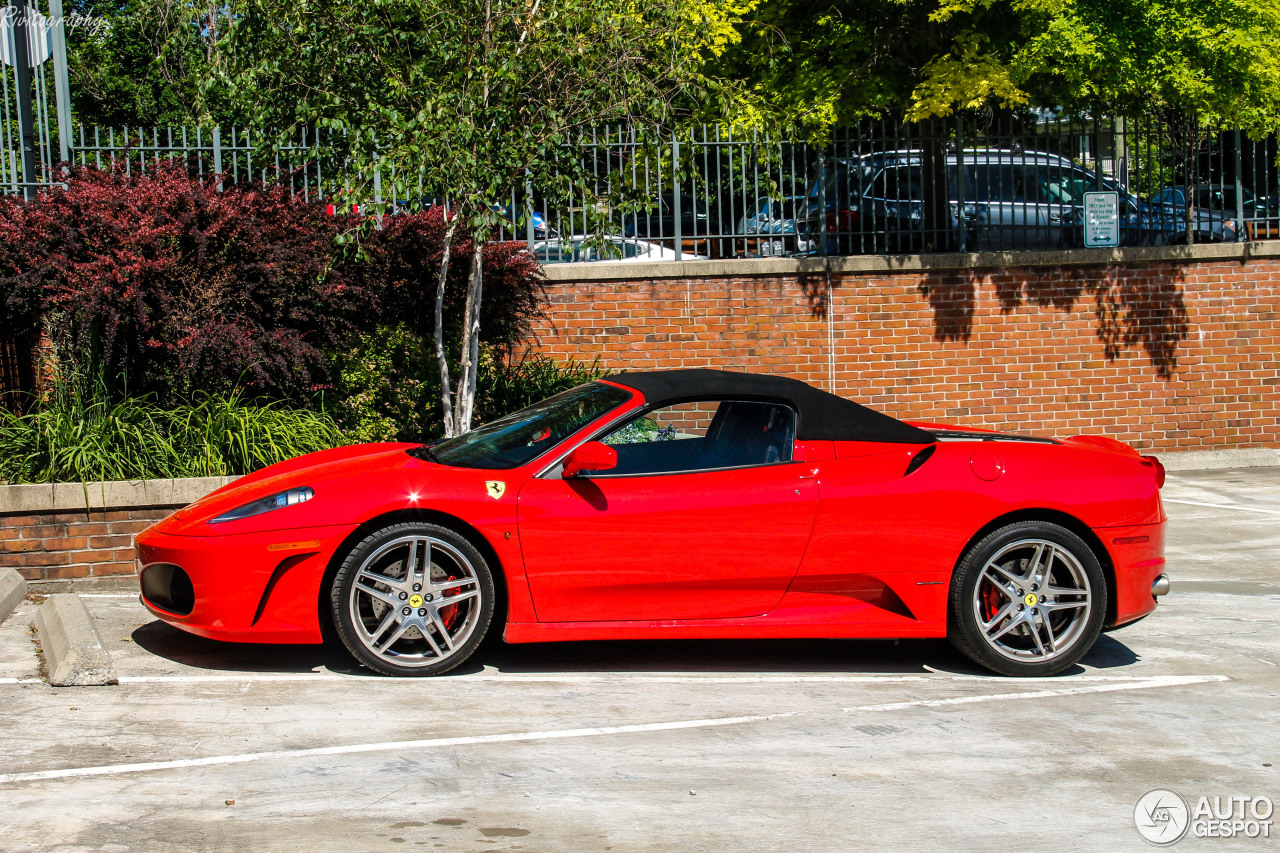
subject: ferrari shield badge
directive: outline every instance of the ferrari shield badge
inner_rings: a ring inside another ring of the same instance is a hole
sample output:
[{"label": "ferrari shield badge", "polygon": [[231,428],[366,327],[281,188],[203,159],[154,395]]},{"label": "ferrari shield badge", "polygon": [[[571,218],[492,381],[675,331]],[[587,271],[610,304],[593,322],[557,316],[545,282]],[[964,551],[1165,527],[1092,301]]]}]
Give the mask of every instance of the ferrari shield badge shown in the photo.
[{"label": "ferrari shield badge", "polygon": [[501,498],[505,492],[506,484],[502,481],[486,481],[487,492],[490,497],[496,500]]}]

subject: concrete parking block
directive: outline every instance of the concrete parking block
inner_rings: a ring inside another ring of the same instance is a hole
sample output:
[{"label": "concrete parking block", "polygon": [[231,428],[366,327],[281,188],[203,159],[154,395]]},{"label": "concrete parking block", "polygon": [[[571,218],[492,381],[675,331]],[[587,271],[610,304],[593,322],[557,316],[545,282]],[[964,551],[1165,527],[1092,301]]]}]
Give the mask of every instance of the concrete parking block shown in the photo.
[{"label": "concrete parking block", "polygon": [[27,594],[27,582],[14,568],[0,568],[0,623],[8,617]]},{"label": "concrete parking block", "polygon": [[118,678],[111,659],[92,620],[79,596],[75,594],[56,594],[49,597],[37,610],[36,625],[41,645],[48,664],[50,684],[54,686],[91,686],[117,684]]}]

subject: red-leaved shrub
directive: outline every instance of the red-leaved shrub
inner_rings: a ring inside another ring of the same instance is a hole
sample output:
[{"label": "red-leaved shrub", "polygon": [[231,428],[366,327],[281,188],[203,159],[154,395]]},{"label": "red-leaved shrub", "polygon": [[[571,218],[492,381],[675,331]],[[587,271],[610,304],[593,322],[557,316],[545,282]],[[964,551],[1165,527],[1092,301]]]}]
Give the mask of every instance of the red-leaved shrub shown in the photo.
[{"label": "red-leaved shrub", "polygon": [[200,178],[173,164],[144,173],[79,168],[65,178],[66,189],[56,187],[30,204],[8,198],[0,205],[0,323],[11,335],[47,316],[53,321],[50,333],[63,350],[100,362],[109,378],[126,382],[131,393],[157,392],[162,399],[198,388],[219,390],[238,384],[278,397],[296,397],[324,380],[323,348],[334,343],[374,306],[374,297],[335,261],[334,237],[345,223],[325,214],[323,206],[290,196],[287,187],[241,186],[218,192],[214,178]]},{"label": "red-leaved shrub", "polygon": [[[217,178],[196,176],[173,163],[142,173],[80,167],[65,177],[66,188],[53,188],[31,203],[14,198],[0,199],[0,337],[17,338],[47,321],[60,350],[101,365],[119,391],[156,394],[161,401],[184,397],[197,389],[215,391],[239,385],[258,395],[301,402],[329,382],[325,351],[342,347],[348,335],[403,324],[429,340],[444,231],[441,209],[385,218],[383,230],[370,230],[370,223],[326,215],[322,204],[291,196],[286,186],[241,185],[218,191]],[[502,351],[524,336],[541,303],[541,278],[536,261],[518,242],[485,245],[485,293],[482,309],[482,339]],[[445,310],[448,340],[456,341],[469,265],[471,238],[459,229],[454,245]],[[338,233],[359,229],[365,232],[357,250],[335,244]]]},{"label": "red-leaved shrub", "polygon": [[[384,218],[383,229],[372,234],[367,244],[369,265],[363,270],[370,287],[376,287],[382,296],[384,323],[403,323],[425,339],[433,335],[435,297],[447,223],[441,206],[433,206],[423,212]],[[483,249],[484,278],[481,311],[481,341],[498,351],[505,352],[529,334],[531,322],[541,316],[543,275],[534,257],[521,242],[487,243]],[[459,228],[453,238],[444,312],[447,341],[459,341],[473,243],[469,234]]]}]

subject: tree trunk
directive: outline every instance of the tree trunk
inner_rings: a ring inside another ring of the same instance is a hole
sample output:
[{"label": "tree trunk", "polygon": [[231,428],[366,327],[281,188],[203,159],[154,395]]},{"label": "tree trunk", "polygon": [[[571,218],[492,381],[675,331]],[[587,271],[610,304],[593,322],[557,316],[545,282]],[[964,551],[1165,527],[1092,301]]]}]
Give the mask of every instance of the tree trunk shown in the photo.
[{"label": "tree trunk", "polygon": [[[452,241],[459,219],[455,216],[448,226],[445,233],[442,258],[439,274],[434,309],[434,340],[439,372],[445,437],[450,438],[456,436],[453,412],[450,374],[444,341],[443,310],[450,259]],[[449,216],[446,208],[445,217]]]},{"label": "tree trunk", "polygon": [[464,313],[465,319],[461,348],[462,365],[458,382],[456,415],[457,419],[456,434],[462,435],[470,431],[477,385],[478,369],[481,300],[483,286],[482,241],[477,234],[473,239],[471,266]]},{"label": "tree trunk", "polygon": [[[923,197],[922,204],[923,250],[928,252],[951,251],[955,249],[955,232],[950,202],[950,189],[948,177],[945,125],[942,121],[934,119],[925,124],[929,136],[921,142]],[[915,251],[909,247],[898,247],[896,251]]]}]

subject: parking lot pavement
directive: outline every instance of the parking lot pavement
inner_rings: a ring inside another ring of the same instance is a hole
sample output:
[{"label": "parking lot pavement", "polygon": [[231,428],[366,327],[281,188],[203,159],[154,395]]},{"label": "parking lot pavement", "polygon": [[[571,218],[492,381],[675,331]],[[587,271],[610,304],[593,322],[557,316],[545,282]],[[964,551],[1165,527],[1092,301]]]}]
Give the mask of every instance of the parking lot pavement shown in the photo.
[{"label": "parking lot pavement", "polygon": [[[986,850],[1005,845],[1087,851],[1149,849],[1133,827],[1135,801],[1151,788],[1170,788],[1194,803],[1199,796],[1280,796],[1280,694],[1280,469],[1172,474],[1165,491],[1173,592],[1150,618],[1103,637],[1081,667],[1062,679],[1020,680],[990,677],[969,666],[944,642],[708,642],[592,643],[497,647],[454,677],[394,680],[367,675],[337,651],[313,647],[233,646],[192,638],[151,619],[130,591],[97,590],[84,598],[122,678],[118,687],[54,689],[39,681],[28,625],[34,608],[27,602],[0,629],[0,847],[13,851],[127,850],[366,851],[445,848],[452,850]],[[1263,850],[1275,842],[1187,837],[1179,848]]]}]

